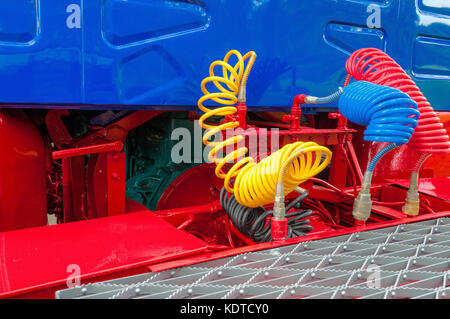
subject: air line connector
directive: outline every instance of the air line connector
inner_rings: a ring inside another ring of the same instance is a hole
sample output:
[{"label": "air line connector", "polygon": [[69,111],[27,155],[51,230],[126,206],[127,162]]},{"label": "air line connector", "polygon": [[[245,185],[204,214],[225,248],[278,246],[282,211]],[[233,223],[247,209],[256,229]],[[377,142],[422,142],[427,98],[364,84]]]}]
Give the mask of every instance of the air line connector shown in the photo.
[{"label": "air line connector", "polygon": [[419,173],[415,171],[411,174],[410,184],[409,187],[405,201],[405,205],[402,208],[403,213],[409,216],[417,216],[419,213],[420,204],[418,188],[419,182]]},{"label": "air line connector", "polygon": [[286,239],[287,235],[287,219],[285,216],[286,212],[284,198],[285,200],[284,191],[284,183],[277,183],[276,185],[275,198],[273,210],[273,216],[271,219],[271,236],[274,241],[278,241]]},{"label": "air line connector", "polygon": [[372,205],[370,189],[371,187],[371,181],[373,172],[369,171],[366,171],[363,179],[361,189],[357,197],[354,202],[352,214],[356,220],[365,222],[370,218]]}]

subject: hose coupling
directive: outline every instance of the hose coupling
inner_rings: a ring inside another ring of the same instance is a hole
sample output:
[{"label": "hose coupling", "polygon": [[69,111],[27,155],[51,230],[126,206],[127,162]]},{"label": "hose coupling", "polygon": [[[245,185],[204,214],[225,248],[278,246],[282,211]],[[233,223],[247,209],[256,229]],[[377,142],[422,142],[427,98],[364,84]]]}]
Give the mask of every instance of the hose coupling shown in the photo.
[{"label": "hose coupling", "polygon": [[365,222],[370,218],[372,205],[370,189],[371,187],[372,171],[366,171],[363,180],[361,189],[357,197],[354,202],[352,214],[356,220]]},{"label": "hose coupling", "polygon": [[284,191],[284,184],[280,182],[276,184],[275,196],[273,210],[273,218],[280,221],[285,219],[285,214],[286,212],[284,198],[285,200]]},{"label": "hose coupling", "polygon": [[238,103],[246,103],[246,86],[240,86],[239,88],[238,99]]},{"label": "hose coupling", "polygon": [[417,171],[413,171],[411,175],[410,183],[409,187],[405,201],[405,205],[402,208],[403,213],[404,213],[409,216],[417,216],[419,213],[420,204],[418,188],[419,173]]}]

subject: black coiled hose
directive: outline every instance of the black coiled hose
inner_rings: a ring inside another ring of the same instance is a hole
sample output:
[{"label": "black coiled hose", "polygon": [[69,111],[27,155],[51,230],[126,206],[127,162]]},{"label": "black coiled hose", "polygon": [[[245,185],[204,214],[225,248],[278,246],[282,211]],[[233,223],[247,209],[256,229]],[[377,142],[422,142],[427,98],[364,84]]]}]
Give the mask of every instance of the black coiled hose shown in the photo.
[{"label": "black coiled hose", "polygon": [[[257,242],[268,242],[273,240],[271,236],[271,223],[270,218],[272,215],[272,211],[266,211],[263,207],[251,208],[240,205],[235,198],[234,195],[230,195],[223,187],[220,194],[220,199],[222,207],[225,211],[233,224],[239,232]],[[288,221],[287,238],[292,238],[306,235],[310,231],[314,228],[310,225],[306,225],[309,223],[309,219],[304,219],[310,216],[313,212],[309,209],[307,209],[285,214]],[[308,191],[305,192],[289,203],[286,207],[286,212],[290,210],[308,196]]]}]

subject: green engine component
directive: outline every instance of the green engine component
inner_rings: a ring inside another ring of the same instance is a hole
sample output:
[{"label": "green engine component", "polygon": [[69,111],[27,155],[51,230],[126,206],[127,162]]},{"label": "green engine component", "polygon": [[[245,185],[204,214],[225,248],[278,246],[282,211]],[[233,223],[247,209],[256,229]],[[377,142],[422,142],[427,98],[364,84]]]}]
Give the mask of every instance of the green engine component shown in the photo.
[{"label": "green engine component", "polygon": [[[194,162],[194,146],[195,124],[192,120],[189,120],[187,112],[168,112],[157,117],[129,132],[125,144],[125,149],[127,161],[126,168],[126,196],[144,205],[151,210],[155,209],[161,196],[166,188],[178,177],[186,171],[199,164]],[[180,155],[177,151],[179,149],[187,154],[181,154],[184,161],[178,164],[179,160],[171,158]],[[182,142],[189,147],[186,148],[174,147]],[[181,137],[177,132],[184,133]],[[171,156],[174,151],[176,156]],[[201,137],[201,132],[197,132]]]}]

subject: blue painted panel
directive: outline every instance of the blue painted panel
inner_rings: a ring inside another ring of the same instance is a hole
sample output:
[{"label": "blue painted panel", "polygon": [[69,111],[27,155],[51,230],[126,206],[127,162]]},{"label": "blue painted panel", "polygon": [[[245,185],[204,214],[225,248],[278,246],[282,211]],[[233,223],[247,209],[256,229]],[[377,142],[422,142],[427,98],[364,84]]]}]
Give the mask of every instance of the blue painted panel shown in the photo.
[{"label": "blue painted panel", "polygon": [[420,36],[416,39],[413,54],[413,72],[416,77],[432,78],[450,80],[450,40],[445,40],[436,38]]},{"label": "blue painted panel", "polygon": [[[448,43],[450,39],[450,8],[447,0],[314,0],[56,0],[17,0],[0,5],[0,77],[8,80],[0,91],[0,102],[53,103],[62,108],[66,103],[81,104],[83,108],[134,108],[196,109],[195,103],[201,95],[199,84],[208,73],[209,64],[214,60],[223,58],[227,51],[234,48],[243,52],[254,50],[259,54],[248,84],[248,105],[257,108],[288,108],[293,96],[299,92],[325,96],[342,84],[345,77],[344,64],[350,53],[358,48],[371,46],[383,49],[396,59],[416,81],[435,108],[450,110],[448,95],[450,84],[448,77]],[[67,5],[79,3],[82,9],[82,28],[70,30],[66,25]],[[381,20],[375,18],[378,11]]]},{"label": "blue painted panel", "polygon": [[31,41],[37,37],[40,31],[39,24],[40,19],[39,14],[39,3],[35,0],[16,0],[14,6],[11,5],[11,1],[4,1],[0,2],[0,42],[4,45],[16,45],[25,44]]},{"label": "blue painted panel", "polygon": [[[0,6],[0,102],[7,103],[79,103],[82,99],[82,36],[81,29],[70,29],[66,27],[66,14],[67,1],[29,0],[1,0]],[[76,3],[75,0],[68,3]]]}]

